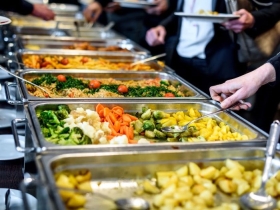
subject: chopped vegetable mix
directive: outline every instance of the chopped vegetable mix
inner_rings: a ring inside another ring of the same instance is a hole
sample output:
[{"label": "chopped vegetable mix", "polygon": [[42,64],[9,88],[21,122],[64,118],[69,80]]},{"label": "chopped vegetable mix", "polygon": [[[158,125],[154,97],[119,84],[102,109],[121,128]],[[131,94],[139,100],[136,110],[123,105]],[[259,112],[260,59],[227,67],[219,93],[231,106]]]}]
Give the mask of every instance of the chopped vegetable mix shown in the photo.
[{"label": "chopped vegetable mix", "polygon": [[160,128],[167,126],[184,125],[196,118],[202,116],[198,110],[191,108],[187,112],[179,111],[170,114],[160,110],[153,110],[148,107],[142,107],[142,110],[134,114],[128,113],[120,106],[113,106],[112,109],[98,103],[94,110],[79,108],[70,111],[69,107],[65,105],[58,105],[56,110],[45,110],[36,112],[41,127],[42,133],[46,140],[55,144],[66,145],[106,144],[124,144],[149,143],[157,141],[166,142],[195,142],[218,141],[225,141],[248,140],[248,136],[232,131],[229,126],[223,122],[219,122],[212,118],[204,118],[189,125],[188,129],[182,133],[163,133]]}]

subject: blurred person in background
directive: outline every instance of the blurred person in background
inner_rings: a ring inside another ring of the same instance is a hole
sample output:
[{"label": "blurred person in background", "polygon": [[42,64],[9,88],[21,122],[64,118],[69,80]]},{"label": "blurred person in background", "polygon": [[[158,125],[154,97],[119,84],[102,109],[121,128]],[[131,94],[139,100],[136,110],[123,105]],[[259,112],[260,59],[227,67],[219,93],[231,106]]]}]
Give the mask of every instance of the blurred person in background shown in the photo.
[{"label": "blurred person in background", "polygon": [[18,13],[22,15],[31,15],[46,20],[53,20],[55,16],[54,12],[47,7],[46,5],[42,4],[33,4],[28,2],[24,0],[9,0],[7,1],[2,1],[0,5],[0,9],[2,10],[14,12]]},{"label": "blurred person in background", "polygon": [[95,22],[98,18],[103,10],[107,11],[107,16],[108,22],[115,22],[113,29],[119,33],[141,45],[147,49],[153,54],[158,54],[164,52],[164,46],[155,47],[151,47],[146,43],[145,38],[146,31],[152,27],[156,26],[160,22],[174,12],[178,1],[162,0],[155,0],[156,6],[148,7],[144,9],[128,8],[121,8],[118,3],[113,2],[110,0],[98,0],[88,5],[84,12],[85,18],[90,22]]},{"label": "blurred person in background", "polygon": [[[222,84],[217,85],[210,87],[210,94],[213,100],[221,102],[221,108],[227,108],[240,100],[245,99],[253,95],[262,86],[268,84],[275,87],[279,88],[280,84],[280,53],[258,68],[246,74],[236,78],[227,81]],[[240,104],[239,109],[247,109],[248,106]],[[248,104],[250,108],[250,104],[246,103]]]},{"label": "blurred person in background", "polygon": [[[200,21],[194,21],[176,16],[172,15],[160,23],[160,25],[149,30],[146,35],[146,40],[150,46],[155,46],[163,44],[167,42],[172,42],[167,52],[168,54],[166,62],[170,66],[175,69],[176,73],[209,95],[209,87],[222,82],[239,76],[245,73],[247,68],[247,64],[238,62],[238,45],[230,36],[229,29],[237,33],[245,30],[250,35],[256,36],[271,28],[280,18],[280,0],[275,0],[272,6],[255,11],[251,13],[243,9],[236,12],[240,17],[239,19],[226,22],[223,25]],[[216,11],[219,13],[227,13],[226,5],[224,0],[179,0],[178,3],[177,11],[182,11],[186,13],[196,13],[200,10],[209,11]]]}]

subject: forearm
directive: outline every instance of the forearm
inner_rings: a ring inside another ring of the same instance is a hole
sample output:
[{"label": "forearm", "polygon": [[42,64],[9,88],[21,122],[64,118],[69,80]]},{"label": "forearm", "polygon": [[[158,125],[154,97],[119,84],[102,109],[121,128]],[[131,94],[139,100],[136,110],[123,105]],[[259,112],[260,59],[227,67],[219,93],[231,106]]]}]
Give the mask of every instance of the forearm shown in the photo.
[{"label": "forearm", "polygon": [[268,61],[269,65],[270,63],[272,67],[273,66],[274,71],[275,75],[275,79],[271,82],[274,82],[278,84],[280,84],[280,55],[278,52],[278,54],[269,60]]},{"label": "forearm", "polygon": [[273,27],[280,19],[280,0],[274,0],[273,3],[273,5],[267,8],[260,9],[256,11],[253,11],[252,14],[254,18],[254,26],[246,31],[250,36],[255,37],[263,33]]}]

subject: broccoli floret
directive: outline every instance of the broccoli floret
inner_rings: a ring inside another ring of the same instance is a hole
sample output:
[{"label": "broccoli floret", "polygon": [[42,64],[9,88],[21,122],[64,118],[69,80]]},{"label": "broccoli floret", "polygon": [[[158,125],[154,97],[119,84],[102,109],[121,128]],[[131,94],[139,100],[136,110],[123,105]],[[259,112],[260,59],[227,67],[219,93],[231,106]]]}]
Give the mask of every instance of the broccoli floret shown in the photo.
[{"label": "broccoli floret", "polygon": [[68,105],[58,105],[57,109],[58,107],[58,110],[66,110],[68,114],[71,112],[71,111]]},{"label": "broccoli floret", "polygon": [[155,110],[153,113],[153,116],[156,120],[170,117],[170,114],[168,114],[164,112],[159,110]]},{"label": "broccoli floret", "polygon": [[79,128],[79,127],[75,127],[71,129],[69,137],[69,141],[73,142],[73,144],[80,144],[80,140],[81,141],[84,134],[83,133],[82,129]]},{"label": "broccoli floret", "polygon": [[159,139],[166,139],[166,134],[156,129],[154,129],[155,137]]},{"label": "broccoli floret", "polygon": [[149,109],[145,111],[141,116],[141,117],[143,120],[147,120],[151,118],[152,113],[151,109]]},{"label": "broccoli floret", "polygon": [[63,120],[67,118],[68,117],[68,113],[67,110],[63,109],[60,110],[56,111],[55,112],[55,113],[57,117],[59,120]]},{"label": "broccoli floret", "polygon": [[161,80],[160,83],[162,85],[169,86],[170,85],[168,80]]},{"label": "broccoli floret", "polygon": [[155,128],[155,124],[150,120],[145,120],[143,123],[143,129],[145,130],[149,130],[153,131]]},{"label": "broccoli floret", "polygon": [[40,113],[40,115],[39,119],[43,126],[49,127],[53,127],[59,125],[60,123],[60,122],[56,115],[55,115],[54,111],[50,110],[45,110]]},{"label": "broccoli floret", "polygon": [[57,126],[57,128],[55,132],[55,133],[60,134],[65,134],[69,133],[70,129],[69,127],[65,127]]},{"label": "broccoli floret", "polygon": [[51,136],[51,132],[50,132],[49,128],[43,127],[41,129],[44,137],[50,137]]},{"label": "broccoli floret", "polygon": [[91,138],[89,136],[85,135],[82,137],[82,139],[79,144],[82,145],[92,144]]}]

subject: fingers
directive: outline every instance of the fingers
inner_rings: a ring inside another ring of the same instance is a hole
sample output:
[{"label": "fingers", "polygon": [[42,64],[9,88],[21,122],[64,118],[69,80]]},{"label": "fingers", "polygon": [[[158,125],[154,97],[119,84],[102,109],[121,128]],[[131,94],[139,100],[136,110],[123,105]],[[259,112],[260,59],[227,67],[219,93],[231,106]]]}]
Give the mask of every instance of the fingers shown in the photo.
[{"label": "fingers", "polygon": [[94,2],[87,6],[87,7],[83,12],[85,19],[89,22],[94,22],[92,23],[96,22],[96,21],[100,15],[102,11],[102,7],[98,2]]},{"label": "fingers", "polygon": [[161,26],[158,26],[158,27],[150,29],[146,34],[146,39],[147,43],[151,46],[156,46],[162,44],[164,44],[164,42],[166,34],[165,28]]}]

